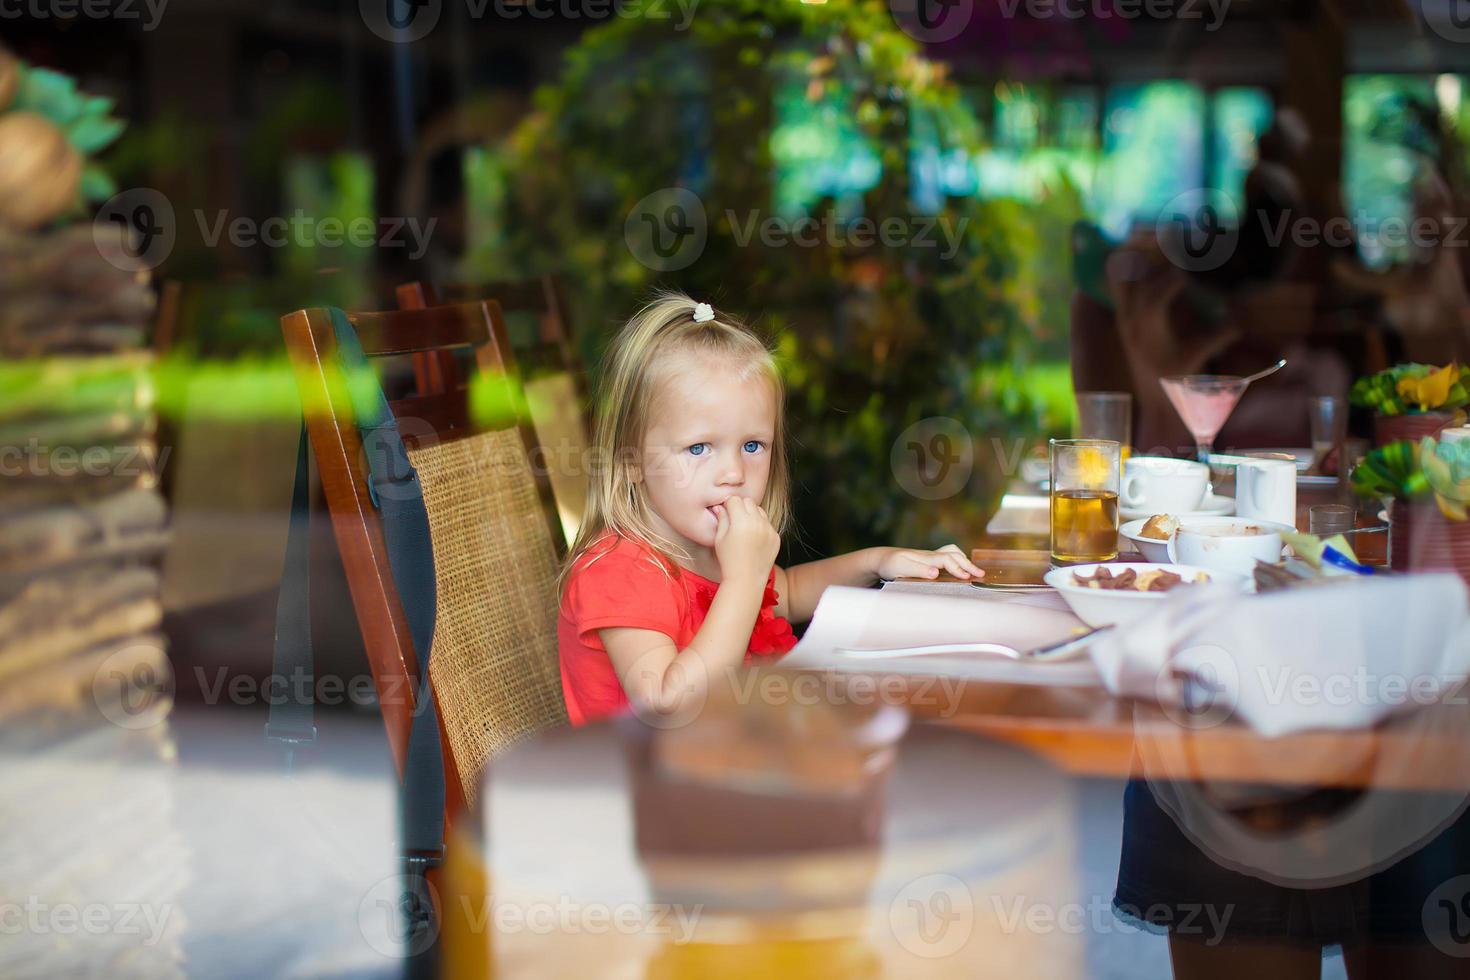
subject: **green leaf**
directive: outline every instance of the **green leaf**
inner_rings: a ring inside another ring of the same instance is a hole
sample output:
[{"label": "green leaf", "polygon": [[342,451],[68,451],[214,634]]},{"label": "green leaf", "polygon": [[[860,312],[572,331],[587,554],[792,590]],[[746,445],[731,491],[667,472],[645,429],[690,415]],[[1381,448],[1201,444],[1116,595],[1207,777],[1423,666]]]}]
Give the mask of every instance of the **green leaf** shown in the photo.
[{"label": "green leaf", "polygon": [[78,94],[74,82],[69,76],[48,69],[28,67],[22,76],[14,108],[37,112],[62,127],[69,126],[85,112],[87,98]]},{"label": "green leaf", "polygon": [[95,202],[104,201],[113,196],[117,191],[116,183],[109,173],[99,165],[90,162],[84,169],[81,177],[80,190],[82,198],[89,202]]},{"label": "green leaf", "polygon": [[77,150],[85,154],[94,154],[111,143],[121,135],[126,125],[123,121],[105,116],[84,116],[67,128],[66,133],[68,139]]}]

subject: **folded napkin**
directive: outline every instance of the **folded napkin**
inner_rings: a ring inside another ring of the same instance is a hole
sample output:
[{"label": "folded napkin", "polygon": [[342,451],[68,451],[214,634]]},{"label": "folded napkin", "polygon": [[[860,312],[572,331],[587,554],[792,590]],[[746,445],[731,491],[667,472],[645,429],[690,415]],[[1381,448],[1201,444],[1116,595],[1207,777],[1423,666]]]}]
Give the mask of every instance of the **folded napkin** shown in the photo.
[{"label": "folded napkin", "polygon": [[1074,615],[1039,596],[995,597],[959,582],[959,595],[939,584],[915,585],[903,588],[891,586],[881,590],[831,586],[822,595],[812,621],[800,643],[782,661],[783,667],[948,676],[1002,683],[1084,686],[1098,686],[1097,671],[1088,659],[1043,664],[1021,663],[993,654],[952,654],[860,659],[842,654],[843,649],[891,648],[945,643],[996,642],[1024,650],[1061,640],[1085,628]]},{"label": "folded napkin", "polygon": [[1175,593],[1151,616],[1102,637],[1088,648],[1106,686],[1113,693],[1177,706],[1209,724],[1234,716],[1268,737],[1306,729],[1350,729],[1370,726],[1393,713],[1430,703],[1470,674],[1470,609],[1464,582],[1452,574],[1429,574],[1360,578],[1260,595],[1239,594],[1223,587],[1195,587]]}]

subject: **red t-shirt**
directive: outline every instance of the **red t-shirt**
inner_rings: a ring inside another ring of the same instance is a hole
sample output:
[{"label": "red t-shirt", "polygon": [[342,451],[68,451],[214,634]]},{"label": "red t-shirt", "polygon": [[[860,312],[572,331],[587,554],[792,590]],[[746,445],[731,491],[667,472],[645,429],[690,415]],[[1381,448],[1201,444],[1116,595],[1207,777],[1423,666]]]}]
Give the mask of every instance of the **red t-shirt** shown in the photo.
[{"label": "red t-shirt", "polygon": [[[677,568],[672,578],[661,569],[656,555],[645,544],[607,534],[578,557],[564,590],[558,620],[559,657],[563,691],[570,720],[576,726],[620,713],[629,703],[597,630],[618,627],[647,629],[666,634],[681,651],[691,642],[704,621],[719,585],[687,569]],[[773,613],[778,597],[775,590],[773,565],[745,660],[780,657],[797,643],[789,622]]]}]

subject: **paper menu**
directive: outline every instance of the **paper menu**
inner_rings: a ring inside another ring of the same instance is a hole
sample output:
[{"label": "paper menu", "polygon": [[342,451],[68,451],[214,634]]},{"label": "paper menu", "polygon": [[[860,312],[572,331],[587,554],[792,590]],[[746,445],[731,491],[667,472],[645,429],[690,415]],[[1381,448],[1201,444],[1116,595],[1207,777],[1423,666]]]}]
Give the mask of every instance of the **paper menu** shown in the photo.
[{"label": "paper menu", "polygon": [[868,648],[979,641],[1004,643],[1022,650],[1061,640],[1086,628],[1080,620],[1045,597],[1026,595],[1006,596],[986,594],[965,585],[971,594],[937,592],[921,587],[877,590],[837,586],[826,589],[802,641],[780,663],[791,668],[950,676],[1001,683],[1071,686],[1099,686],[1098,672],[1087,657],[1056,663],[1023,663],[992,654],[951,654],[859,660],[836,652],[844,648]]}]

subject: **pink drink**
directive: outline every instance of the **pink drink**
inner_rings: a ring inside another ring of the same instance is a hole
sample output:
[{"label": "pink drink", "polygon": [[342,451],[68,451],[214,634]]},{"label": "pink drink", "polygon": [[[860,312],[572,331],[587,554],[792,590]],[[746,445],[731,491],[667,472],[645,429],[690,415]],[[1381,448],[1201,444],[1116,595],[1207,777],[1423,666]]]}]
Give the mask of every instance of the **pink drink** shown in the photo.
[{"label": "pink drink", "polygon": [[1186,426],[1196,438],[1213,438],[1227,421],[1239,399],[1241,392],[1233,389],[1219,389],[1189,388],[1173,383],[1165,382],[1164,386],[1167,394]]},{"label": "pink drink", "polygon": [[1233,376],[1191,375],[1159,379],[1160,383],[1182,420],[1196,440],[1200,459],[1206,462],[1214,439],[1230,416],[1248,384],[1244,378]]}]

